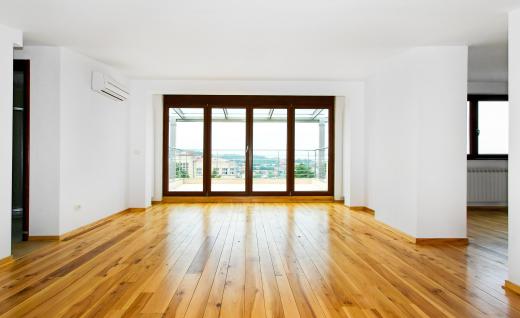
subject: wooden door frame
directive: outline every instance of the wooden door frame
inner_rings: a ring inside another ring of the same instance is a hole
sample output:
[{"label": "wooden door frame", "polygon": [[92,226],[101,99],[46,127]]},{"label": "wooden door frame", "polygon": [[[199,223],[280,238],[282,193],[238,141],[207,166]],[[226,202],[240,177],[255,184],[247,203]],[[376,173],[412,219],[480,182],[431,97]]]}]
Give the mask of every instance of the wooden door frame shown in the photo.
[{"label": "wooden door frame", "polygon": [[[163,95],[163,196],[170,196],[332,196],[334,192],[334,142],[335,124],[334,120],[335,96],[279,96],[257,95]],[[245,192],[211,192],[211,112],[213,108],[246,108],[246,143],[248,150],[245,156],[246,166],[246,187]],[[169,108],[204,108],[204,114],[203,124],[204,130],[204,141],[203,152],[204,156],[203,179],[203,191],[197,192],[177,192],[169,191]],[[287,191],[257,192],[252,192],[253,126],[253,109],[280,108],[287,109],[287,165],[286,179]],[[328,191],[294,191],[294,151],[295,109],[317,109],[327,109],[329,114],[328,163]]]},{"label": "wooden door frame", "polygon": [[13,60],[13,71],[22,71],[24,74],[24,103],[24,149],[23,168],[24,176],[23,199],[23,225],[22,229],[23,233],[23,240],[27,241],[29,237],[29,225],[30,207],[29,203],[30,181],[30,60]]}]

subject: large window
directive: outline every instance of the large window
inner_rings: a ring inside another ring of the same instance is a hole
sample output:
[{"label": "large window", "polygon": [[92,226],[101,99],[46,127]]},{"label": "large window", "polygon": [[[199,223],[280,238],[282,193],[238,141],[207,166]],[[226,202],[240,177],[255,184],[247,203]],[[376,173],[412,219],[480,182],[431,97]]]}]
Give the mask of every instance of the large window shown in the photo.
[{"label": "large window", "polygon": [[211,190],[214,192],[242,192],[246,191],[245,175],[246,153],[246,108],[212,108],[211,141]]},{"label": "large window", "polygon": [[329,118],[328,109],[319,108],[315,109],[295,109],[295,163],[294,167],[295,187],[295,191],[325,191],[328,187],[328,130]]},{"label": "large window", "polygon": [[503,95],[468,95],[468,142],[467,153],[469,159],[507,159],[508,153],[509,104],[507,96]]},{"label": "large window", "polygon": [[253,179],[253,191],[283,192],[287,191],[287,109],[266,109],[254,109],[253,112]]},{"label": "large window", "polygon": [[204,133],[204,112],[203,108],[191,108],[173,107],[168,109],[168,131],[169,133],[168,152],[170,160],[168,162],[168,190],[171,192],[203,192],[203,180],[202,169],[204,161],[203,147],[204,141],[203,137]]},{"label": "large window", "polygon": [[166,95],[164,99],[164,156],[163,161],[164,195],[333,195],[333,163],[334,97],[298,96],[226,96],[204,95]]}]

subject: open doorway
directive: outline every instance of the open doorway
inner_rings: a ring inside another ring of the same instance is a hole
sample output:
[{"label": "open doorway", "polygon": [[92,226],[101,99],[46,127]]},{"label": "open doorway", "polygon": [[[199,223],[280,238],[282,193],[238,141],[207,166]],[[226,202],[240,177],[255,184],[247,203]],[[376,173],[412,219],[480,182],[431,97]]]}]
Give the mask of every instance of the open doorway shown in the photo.
[{"label": "open doorway", "polygon": [[30,82],[30,60],[14,60],[13,79],[13,140],[12,173],[12,241],[13,247],[20,242],[28,240],[29,230],[29,132],[30,92],[29,88]]},{"label": "open doorway", "polygon": [[484,95],[468,95],[467,106],[468,139],[467,152],[468,157],[467,176],[468,226],[468,237],[473,245],[497,264],[496,275],[500,275],[503,280],[507,279],[508,235],[508,192],[509,114],[509,104],[507,95],[488,94]]}]

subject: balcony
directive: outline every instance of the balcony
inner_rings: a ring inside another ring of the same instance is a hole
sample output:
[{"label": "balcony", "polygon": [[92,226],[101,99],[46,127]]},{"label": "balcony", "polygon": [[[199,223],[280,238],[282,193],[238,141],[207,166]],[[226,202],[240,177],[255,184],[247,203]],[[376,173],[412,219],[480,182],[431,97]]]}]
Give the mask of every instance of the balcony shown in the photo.
[{"label": "balcony", "polygon": [[[253,192],[286,192],[287,161],[285,149],[255,149],[253,158],[252,171]],[[186,149],[170,148],[170,165],[169,190],[173,192],[198,192],[203,190],[203,149]],[[245,192],[245,149],[213,149],[212,154],[212,170],[211,183],[212,191],[225,192]],[[328,187],[328,147],[316,149],[296,149],[295,154],[295,191],[327,191]]]}]

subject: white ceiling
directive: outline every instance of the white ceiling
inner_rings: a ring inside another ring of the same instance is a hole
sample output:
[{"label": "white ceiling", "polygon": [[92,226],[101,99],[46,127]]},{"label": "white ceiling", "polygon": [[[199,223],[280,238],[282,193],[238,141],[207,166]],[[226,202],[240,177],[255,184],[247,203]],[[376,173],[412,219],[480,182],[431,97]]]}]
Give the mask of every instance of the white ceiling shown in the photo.
[{"label": "white ceiling", "polygon": [[0,23],[24,30],[26,45],[52,45],[69,47],[120,69],[128,76],[142,78],[198,79],[266,79],[333,80],[362,78],[382,59],[407,47],[426,45],[468,44],[474,46],[503,45],[507,38],[507,11],[520,6],[519,0],[255,0],[82,0],[0,0]]}]

